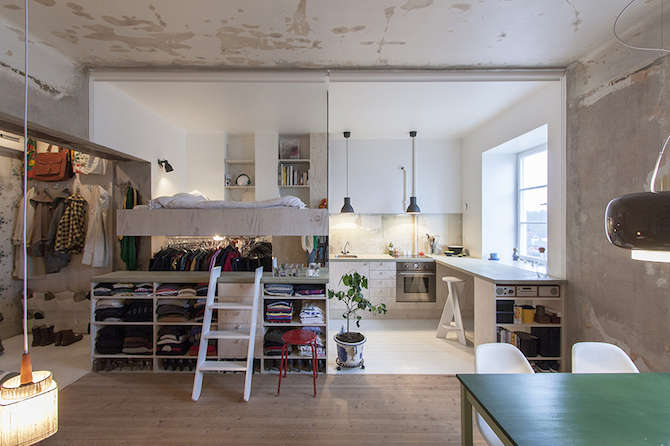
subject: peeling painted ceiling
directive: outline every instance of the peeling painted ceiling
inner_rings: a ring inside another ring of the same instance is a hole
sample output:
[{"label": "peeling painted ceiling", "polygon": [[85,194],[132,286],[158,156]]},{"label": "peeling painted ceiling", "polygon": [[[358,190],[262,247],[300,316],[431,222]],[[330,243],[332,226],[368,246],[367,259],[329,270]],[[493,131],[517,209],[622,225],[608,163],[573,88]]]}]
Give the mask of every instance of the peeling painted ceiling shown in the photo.
[{"label": "peeling painted ceiling", "polygon": [[[262,1],[236,0],[160,0],[69,1],[57,0],[29,0],[29,36],[37,42],[51,46],[85,68],[178,68],[259,69],[387,68],[529,68],[564,67],[612,38],[612,22],[629,0],[473,0],[458,2],[450,0],[284,0]],[[23,35],[23,0],[0,0],[0,20],[21,39]],[[661,0],[647,0],[630,13],[629,23]]]}]

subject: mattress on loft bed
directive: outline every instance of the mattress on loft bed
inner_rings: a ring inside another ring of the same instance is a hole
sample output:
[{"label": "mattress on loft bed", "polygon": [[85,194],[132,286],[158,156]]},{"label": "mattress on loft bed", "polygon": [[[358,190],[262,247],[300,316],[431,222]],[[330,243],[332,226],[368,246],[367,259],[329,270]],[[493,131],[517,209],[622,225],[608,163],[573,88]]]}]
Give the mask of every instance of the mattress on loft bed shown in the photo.
[{"label": "mattress on loft bed", "polygon": [[150,201],[148,205],[138,205],[132,209],[254,209],[277,208],[285,208],[306,209],[307,207],[304,202],[297,197],[293,196],[287,196],[259,201],[242,202],[225,200],[210,200],[203,194],[198,191],[193,191],[189,193],[179,193],[172,196],[166,196],[158,197]]}]

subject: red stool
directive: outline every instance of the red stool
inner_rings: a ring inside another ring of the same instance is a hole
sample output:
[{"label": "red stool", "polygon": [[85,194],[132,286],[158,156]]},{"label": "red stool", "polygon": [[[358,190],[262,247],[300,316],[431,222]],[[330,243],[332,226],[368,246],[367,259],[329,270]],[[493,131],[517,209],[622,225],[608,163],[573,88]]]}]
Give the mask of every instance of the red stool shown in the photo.
[{"label": "red stool", "polygon": [[288,360],[288,355],[289,345],[311,345],[312,355],[313,376],[314,386],[314,397],[316,397],[316,379],[318,376],[318,369],[316,347],[316,334],[308,330],[297,329],[288,331],[282,335],[282,340],[284,344],[282,347],[282,351],[280,363],[278,391],[278,396],[280,392],[282,375],[286,378],[286,372]]}]

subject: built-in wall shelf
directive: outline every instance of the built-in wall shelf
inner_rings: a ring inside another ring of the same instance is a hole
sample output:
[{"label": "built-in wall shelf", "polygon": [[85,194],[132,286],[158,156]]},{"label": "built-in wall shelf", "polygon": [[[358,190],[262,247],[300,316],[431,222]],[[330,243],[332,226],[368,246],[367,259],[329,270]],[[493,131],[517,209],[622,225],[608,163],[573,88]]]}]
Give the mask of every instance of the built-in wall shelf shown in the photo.
[{"label": "built-in wall shelf", "polygon": [[247,189],[253,189],[256,187],[252,185],[248,185],[240,186],[234,185],[236,186],[225,186],[226,189]]},{"label": "built-in wall shelf", "polygon": [[235,165],[251,165],[255,164],[255,161],[253,160],[226,160],[225,162],[226,164]]}]

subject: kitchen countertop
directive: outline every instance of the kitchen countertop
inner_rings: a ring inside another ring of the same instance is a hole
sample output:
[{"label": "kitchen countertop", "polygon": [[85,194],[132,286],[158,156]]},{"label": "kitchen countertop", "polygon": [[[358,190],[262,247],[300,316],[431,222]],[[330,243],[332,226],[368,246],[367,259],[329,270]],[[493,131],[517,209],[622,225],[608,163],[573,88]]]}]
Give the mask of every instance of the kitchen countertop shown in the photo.
[{"label": "kitchen countertop", "polygon": [[415,261],[420,262],[428,262],[435,261],[438,263],[465,273],[472,275],[481,279],[500,284],[525,282],[523,283],[565,284],[565,280],[552,277],[542,279],[537,277],[536,272],[496,261],[469,257],[463,257],[439,255],[428,255],[421,257],[402,257],[396,258],[386,254],[361,254],[355,253],[356,258],[336,258],[332,255],[329,259],[330,262],[368,262],[372,261],[389,262]]},{"label": "kitchen countertop", "polygon": [[368,262],[372,261],[387,262],[400,262],[407,261],[430,262],[434,261],[433,256],[413,257],[393,257],[387,254],[361,254],[355,253],[356,258],[347,257],[345,258],[335,258],[334,255],[329,257],[329,262]]},{"label": "kitchen countertop", "polygon": [[543,278],[538,278],[535,272],[521,268],[490,260],[467,257],[451,257],[437,255],[433,256],[437,263],[497,284],[515,284],[519,282],[541,284],[565,284],[566,280],[551,277]]}]

